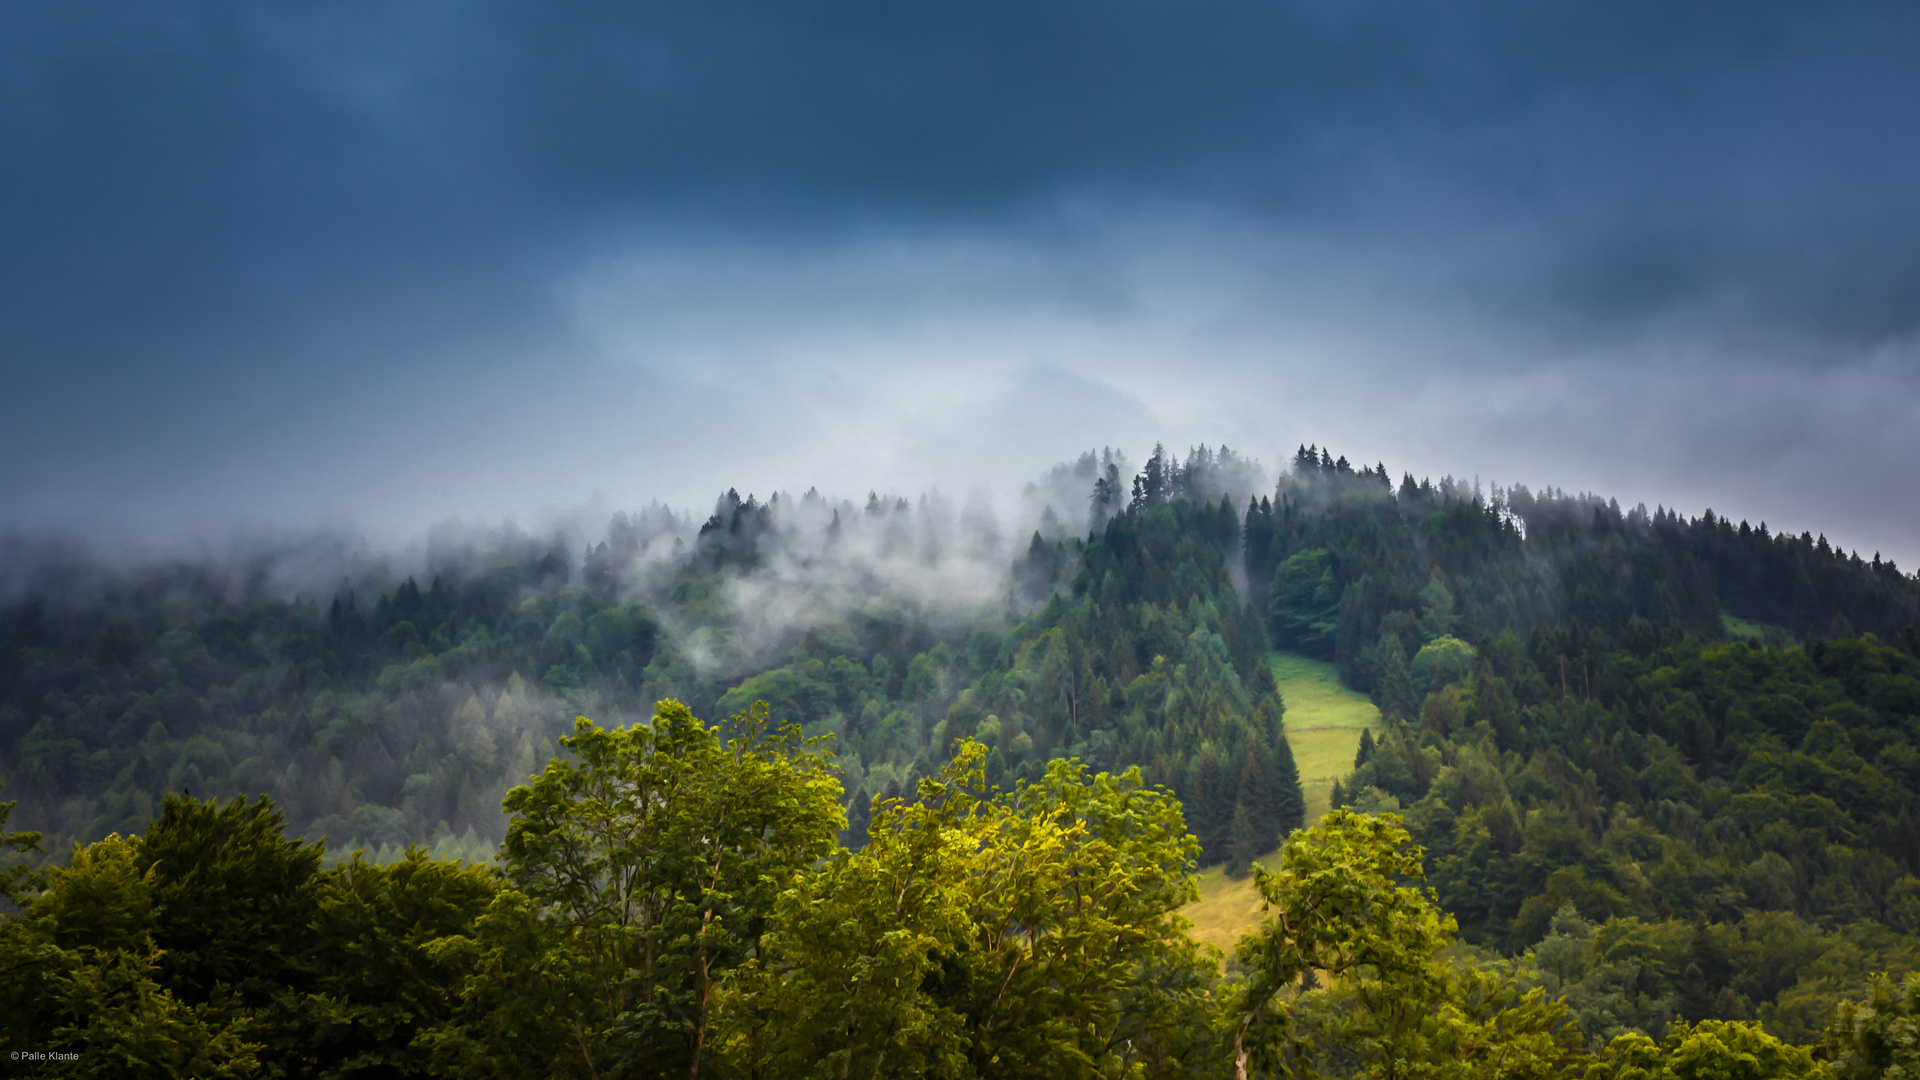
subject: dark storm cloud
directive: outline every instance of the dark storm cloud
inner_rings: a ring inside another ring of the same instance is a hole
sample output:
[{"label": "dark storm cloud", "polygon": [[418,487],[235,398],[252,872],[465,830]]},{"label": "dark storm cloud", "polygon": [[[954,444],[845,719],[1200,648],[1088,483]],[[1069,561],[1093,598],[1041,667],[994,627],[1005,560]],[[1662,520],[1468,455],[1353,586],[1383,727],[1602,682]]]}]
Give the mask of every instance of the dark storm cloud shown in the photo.
[{"label": "dark storm cloud", "polygon": [[1796,293],[1806,321],[1869,334],[1912,325],[1916,92],[1911,8],[1733,4],[1103,3],[590,5],[444,2],[413,5],[12,4],[3,18],[7,321],[29,341],[57,349],[112,336],[106,312],[172,336],[275,324],[309,303],[351,302],[364,319],[420,324],[422,303],[445,320],[503,301],[619,228],[809,233],[853,227],[1038,222],[1062,200],[1198,202],[1263,218],[1329,220],[1415,231],[1526,222],[1573,247],[1546,256],[1553,293],[1597,315],[1640,313],[1727,287]]},{"label": "dark storm cloud", "polygon": [[[0,499],[13,523],[109,503],[130,512],[287,514],[303,498],[348,517],[428,489],[480,514],[488,497],[584,496],[553,476],[636,468],[724,417],[777,412],[789,435],[737,430],[682,480],[773,460],[846,478],[890,451],[901,469],[926,465],[932,431],[1023,432],[1054,416],[1087,442],[1153,438],[1373,441],[1363,456],[1463,447],[1471,462],[1717,459],[1707,448],[1832,445],[1828,454],[1920,452],[1896,427],[1913,409],[1911,338],[1920,327],[1920,9],[1898,4],[1395,2],[1122,2],[550,4],[440,0],[410,4],[71,3],[19,0],[0,8],[0,366],[13,393],[0,403]],[[1714,395],[1712,432],[1663,431],[1629,455],[1605,452],[1662,395]],[[1809,450],[1741,490],[1797,490],[1820,457]],[[1628,469],[1515,480],[1660,485],[1663,473]],[[1856,516],[1859,531],[1920,535],[1911,513]],[[1559,435],[1558,458],[1501,440],[1502,430]],[[1828,393],[1778,438],[1781,403]]]}]

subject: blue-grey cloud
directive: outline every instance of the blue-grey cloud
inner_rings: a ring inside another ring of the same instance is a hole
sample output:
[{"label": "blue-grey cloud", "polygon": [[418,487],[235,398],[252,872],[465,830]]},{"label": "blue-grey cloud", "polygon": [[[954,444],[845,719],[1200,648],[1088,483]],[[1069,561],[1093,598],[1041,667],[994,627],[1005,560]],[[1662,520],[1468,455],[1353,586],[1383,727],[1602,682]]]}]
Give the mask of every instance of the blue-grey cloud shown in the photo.
[{"label": "blue-grey cloud", "polygon": [[623,228],[811,233],[861,226],[999,225],[1048,216],[1063,199],[1195,201],[1247,215],[1423,231],[1533,220],[1560,242],[1551,287],[1597,309],[1629,313],[1714,291],[1731,276],[1764,290],[1795,267],[1826,287],[1800,291],[1814,316],[1872,331],[1909,325],[1917,152],[1903,135],[1920,119],[1920,84],[1907,65],[1920,17],[1902,5],[1660,5],[1131,3],[548,5],[505,3],[273,6],[215,3],[70,5],[33,1],[9,6],[3,47],[9,323],[51,321],[62,343],[101,308],[142,320],[219,316],[228,329],[284,316],[305,294],[399,322],[462,312],[462,298],[546,273]]},{"label": "blue-grey cloud", "polygon": [[[809,469],[858,487],[862,467],[898,484],[956,408],[977,430],[1019,432],[1054,417],[1076,433],[1111,415],[1116,444],[1223,438],[1269,457],[1297,440],[1345,438],[1396,466],[1500,470],[1527,482],[1615,484],[1627,498],[1733,499],[1920,555],[1910,479],[1913,337],[1920,329],[1919,11],[1902,4],[1247,2],[532,4],[485,0],[412,4],[18,3],[0,9],[0,363],[12,392],[0,404],[0,500],[12,525],[59,517],[268,516],[470,513],[599,491],[642,497],[727,483],[802,484]],[[1041,465],[1041,441],[1014,453],[998,464]],[[1858,476],[1809,494],[1807,476]],[[1579,476],[1517,474],[1542,462]]]}]

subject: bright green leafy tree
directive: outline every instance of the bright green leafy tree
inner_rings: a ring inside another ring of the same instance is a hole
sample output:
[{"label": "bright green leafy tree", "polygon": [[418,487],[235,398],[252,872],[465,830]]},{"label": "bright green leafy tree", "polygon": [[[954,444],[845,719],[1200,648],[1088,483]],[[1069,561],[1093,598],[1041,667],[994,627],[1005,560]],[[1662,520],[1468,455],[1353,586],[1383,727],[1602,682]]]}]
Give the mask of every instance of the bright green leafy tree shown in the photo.
[{"label": "bright green leafy tree", "polygon": [[920,783],[916,800],[884,800],[873,812],[869,843],[860,852],[840,851],[781,898],[764,960],[744,967],[729,999],[730,1056],[741,1072],[756,1076],[845,1076],[1062,1077],[1187,1075],[1209,1052],[1207,992],[1215,962],[1185,936],[1178,908],[1195,897],[1190,871],[1198,852],[1174,799],[1142,784],[1138,771],[1090,776],[1077,761],[1054,760],[1042,780],[999,794],[986,787],[982,766],[987,748],[967,740],[943,772]]},{"label": "bright green leafy tree", "polygon": [[1256,883],[1268,914],[1259,931],[1242,939],[1235,954],[1247,973],[1232,999],[1228,1018],[1234,1071],[1241,1080],[1257,1073],[1314,1076],[1323,1067],[1378,1078],[1467,1076],[1545,1077],[1565,1074],[1578,1041],[1562,1005],[1547,1002],[1538,990],[1523,993],[1499,971],[1458,970],[1439,954],[1453,942],[1454,923],[1416,883],[1424,878],[1420,852],[1394,815],[1372,816],[1336,809],[1313,828],[1294,833],[1283,847],[1277,871],[1257,870]]},{"label": "bright green leafy tree", "polygon": [[500,855],[504,886],[468,941],[442,943],[437,954],[470,967],[463,1018],[431,1040],[444,1061],[472,1075],[697,1075],[706,1055],[715,983],[757,949],[773,899],[797,871],[825,856],[844,821],[826,751],[794,729],[770,729],[764,706],[733,718],[730,738],[700,722],[679,702],[663,701],[650,722],[608,731],[582,717],[562,745],[571,756],[553,759],[531,784],[511,790],[505,804],[513,819]]},{"label": "bright green leafy tree", "polygon": [[1823,1080],[1830,1075],[1814,1058],[1810,1050],[1783,1042],[1754,1023],[1708,1019],[1691,1025],[1684,1021],[1673,1024],[1663,1042],[1656,1044],[1645,1035],[1633,1033],[1617,1037],[1586,1073],[1587,1080]]}]

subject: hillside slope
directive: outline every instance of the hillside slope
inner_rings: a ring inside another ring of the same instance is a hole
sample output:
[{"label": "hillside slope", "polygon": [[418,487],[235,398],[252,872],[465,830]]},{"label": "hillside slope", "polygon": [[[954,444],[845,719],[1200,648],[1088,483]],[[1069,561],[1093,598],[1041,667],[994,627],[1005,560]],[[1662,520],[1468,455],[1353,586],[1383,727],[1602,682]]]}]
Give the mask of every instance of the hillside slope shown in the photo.
[{"label": "hillside slope", "polygon": [[1362,730],[1380,727],[1380,711],[1368,697],[1341,685],[1333,664],[1287,653],[1273,653],[1269,663],[1285,706],[1288,741],[1292,748],[1310,823],[1328,811],[1331,785],[1352,772]]},{"label": "hillside slope", "polygon": [[[1310,824],[1328,811],[1331,785],[1352,772],[1361,731],[1380,726],[1380,712],[1367,697],[1340,685],[1333,664],[1285,653],[1273,653],[1268,662],[1286,709],[1286,731],[1299,775]],[[1229,952],[1239,937],[1257,927],[1261,916],[1260,901],[1249,874],[1230,875],[1222,865],[1208,870],[1199,876],[1200,900],[1182,911],[1194,924],[1190,936]],[[1266,865],[1272,866],[1275,852],[1262,857]]]}]

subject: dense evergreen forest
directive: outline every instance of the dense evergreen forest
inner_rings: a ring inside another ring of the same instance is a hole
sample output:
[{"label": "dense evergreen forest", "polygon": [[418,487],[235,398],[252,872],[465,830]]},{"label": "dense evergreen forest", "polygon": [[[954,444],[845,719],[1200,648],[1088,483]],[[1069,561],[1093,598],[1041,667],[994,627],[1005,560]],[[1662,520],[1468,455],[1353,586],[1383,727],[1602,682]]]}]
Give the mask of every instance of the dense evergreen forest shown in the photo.
[{"label": "dense evergreen forest", "polygon": [[[105,580],[93,600],[63,607],[32,596],[6,610],[0,738],[15,755],[24,819],[42,825],[56,844],[142,829],[164,792],[271,794],[303,831],[386,859],[415,842],[448,856],[483,857],[504,834],[500,798],[547,757],[576,714],[633,722],[670,697],[706,715],[729,715],[760,699],[813,735],[832,734],[857,837],[872,797],[908,792],[965,735],[989,746],[991,775],[1037,778],[1051,757],[1068,753],[1102,769],[1136,762],[1192,803],[1209,862],[1225,859],[1237,826],[1241,852],[1270,850],[1303,815],[1257,612],[1237,591],[1239,520],[1224,490],[1208,501],[1114,498],[1120,462],[1087,456],[1064,471],[1104,523],[1090,541],[1068,531],[1048,505],[1024,553],[1005,554],[985,522],[946,519],[937,502],[870,497],[863,508],[809,496],[763,503],[729,492],[699,529],[660,510],[614,518],[606,537],[577,558],[564,538],[548,546],[515,536],[448,555],[427,582],[349,584],[327,599],[256,596],[198,565]],[[1245,477],[1251,466],[1230,453],[1195,455],[1217,482]]]},{"label": "dense evergreen forest", "polygon": [[[1555,491],[1415,481],[1303,446],[1274,484],[1232,451],[1083,456],[1032,486],[1020,529],[937,499],[722,498],[702,525],[658,507],[616,517],[593,539],[500,531],[430,548],[418,573],[367,559],[291,590],[257,566],[74,567],[19,578],[0,612],[0,776],[17,802],[7,891],[8,1008],[14,1045],[106,1047],[136,1029],[177,1056],[153,1075],[696,1075],[849,1075],[1320,1075],[1709,1076],[1719,1055],[1760,1064],[1729,1076],[1882,1075],[1920,998],[1897,982],[1920,962],[1920,579],[1812,537]],[[1382,710],[1326,823],[1310,831],[1268,657],[1273,648],[1324,659]],[[1221,967],[1177,932],[1195,869],[1224,862],[1233,873],[1286,842],[1258,884],[1275,918]],[[634,848],[601,850],[595,814],[636,814]],[[662,793],[642,811],[615,796],[639,785]]]}]

